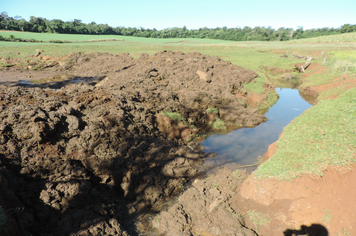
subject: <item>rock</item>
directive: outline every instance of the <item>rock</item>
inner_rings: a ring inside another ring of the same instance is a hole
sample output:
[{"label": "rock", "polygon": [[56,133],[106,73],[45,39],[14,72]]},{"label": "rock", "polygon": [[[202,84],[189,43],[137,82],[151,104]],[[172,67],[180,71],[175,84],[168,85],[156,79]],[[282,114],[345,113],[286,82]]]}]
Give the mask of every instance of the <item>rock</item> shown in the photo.
[{"label": "rock", "polygon": [[202,71],[198,70],[196,73],[200,78],[202,80],[209,83],[211,82],[211,79],[208,79],[207,76],[208,76],[207,73],[206,73]]}]

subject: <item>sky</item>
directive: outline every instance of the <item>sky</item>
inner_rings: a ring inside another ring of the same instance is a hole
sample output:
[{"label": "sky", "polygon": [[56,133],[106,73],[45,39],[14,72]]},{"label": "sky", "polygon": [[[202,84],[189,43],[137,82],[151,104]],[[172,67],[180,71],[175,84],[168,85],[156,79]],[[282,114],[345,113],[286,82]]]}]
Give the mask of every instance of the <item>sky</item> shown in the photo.
[{"label": "sky", "polygon": [[160,29],[185,26],[189,29],[225,27],[230,28],[238,27],[242,28],[246,26],[253,28],[257,26],[270,27],[277,29],[281,27],[297,29],[299,27],[306,29],[329,27],[337,28],[345,24],[356,24],[356,0],[243,0],[150,0],[55,0],[0,0],[0,12],[6,11],[10,17],[20,16],[29,22],[30,16],[42,17],[49,20],[58,19],[65,21],[71,21],[78,18],[84,23],[96,22],[98,24],[107,24],[113,27],[142,27],[146,29]]}]

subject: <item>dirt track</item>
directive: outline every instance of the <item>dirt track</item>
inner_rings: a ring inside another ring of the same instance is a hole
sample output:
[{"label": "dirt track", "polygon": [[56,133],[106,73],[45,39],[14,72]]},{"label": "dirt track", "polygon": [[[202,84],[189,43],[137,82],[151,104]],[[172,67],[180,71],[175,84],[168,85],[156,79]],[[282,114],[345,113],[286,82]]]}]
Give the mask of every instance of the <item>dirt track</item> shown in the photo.
[{"label": "dirt track", "polygon": [[[8,85],[0,85],[0,171],[0,205],[5,209],[8,222],[4,231],[6,235],[135,235],[133,219],[146,209],[175,193],[182,191],[185,183],[200,174],[199,166],[204,157],[199,144],[192,141],[187,143],[183,141],[199,136],[209,130],[217,117],[224,121],[227,127],[253,127],[264,121],[265,117],[257,112],[242,100],[237,98],[243,85],[252,81],[258,74],[212,56],[204,56],[199,53],[160,52],[150,56],[143,54],[138,59],[127,55],[111,55],[106,53],[86,54],[74,53],[62,62],[43,57],[35,66],[41,71],[33,73],[62,76],[105,78],[97,84],[73,84],[65,81],[56,85],[64,86],[56,90],[40,86],[32,88],[12,87]],[[180,113],[186,121],[179,122],[160,115],[162,111]],[[28,67],[14,67],[4,69],[3,76],[12,73],[29,73]],[[254,234],[236,221],[242,236]],[[219,112],[215,114],[208,113],[207,108],[217,108]],[[212,198],[219,197],[219,193],[212,193]]]}]

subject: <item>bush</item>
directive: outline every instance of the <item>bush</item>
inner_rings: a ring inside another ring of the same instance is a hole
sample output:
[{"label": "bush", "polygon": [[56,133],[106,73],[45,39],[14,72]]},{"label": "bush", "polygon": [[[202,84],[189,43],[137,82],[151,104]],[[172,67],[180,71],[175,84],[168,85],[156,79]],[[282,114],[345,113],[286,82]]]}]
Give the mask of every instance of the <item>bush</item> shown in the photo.
[{"label": "bush", "polygon": [[13,41],[13,42],[17,39],[14,37],[15,36],[11,34],[9,37],[9,41]]}]

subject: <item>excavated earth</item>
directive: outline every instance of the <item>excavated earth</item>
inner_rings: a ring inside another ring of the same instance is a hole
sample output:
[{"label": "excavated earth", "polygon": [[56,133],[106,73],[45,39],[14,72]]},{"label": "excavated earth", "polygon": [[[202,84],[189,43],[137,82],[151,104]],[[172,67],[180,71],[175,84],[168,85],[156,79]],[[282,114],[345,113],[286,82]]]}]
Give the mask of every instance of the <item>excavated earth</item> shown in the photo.
[{"label": "excavated earth", "polygon": [[[0,205],[4,209],[7,221],[2,235],[137,235],[135,219],[152,207],[182,191],[186,183],[201,174],[200,164],[206,157],[200,145],[192,140],[210,130],[213,122],[219,119],[225,122],[225,128],[253,127],[267,119],[239,98],[243,85],[252,82],[257,77],[256,73],[213,56],[205,56],[201,54],[163,51],[152,55],[143,54],[137,59],[126,54],[114,55],[103,53],[73,53],[59,61],[43,57],[29,65],[12,65],[1,70],[0,77],[4,79],[16,74],[18,79],[25,77],[69,78],[70,80],[37,85],[18,86],[19,82],[8,82],[0,84]],[[181,221],[175,224],[176,218],[169,219],[162,215],[166,223],[153,222],[161,234],[172,228],[171,235],[190,235],[199,232],[203,235],[255,235],[254,231],[245,227],[244,221],[228,202],[245,175],[241,173],[229,174],[227,170],[214,178],[223,185],[207,183],[199,179],[193,183],[194,190],[189,190],[193,196],[201,191],[207,200],[196,200],[198,209],[188,217],[183,206],[178,204],[171,208],[179,213]],[[165,115],[161,112],[179,112],[183,118],[180,122]],[[191,197],[179,200],[188,204],[195,204]],[[193,229],[190,223],[193,219],[201,227]],[[207,108],[218,108],[218,113],[208,113]],[[92,81],[88,83],[75,83],[76,79]],[[229,215],[217,222],[213,222],[223,214]],[[235,220],[226,220],[233,215]]]}]

